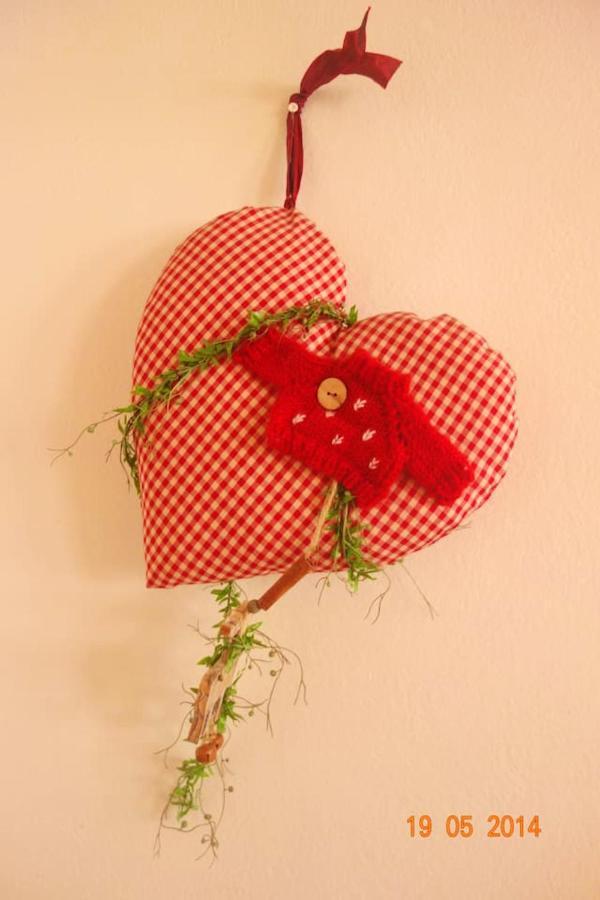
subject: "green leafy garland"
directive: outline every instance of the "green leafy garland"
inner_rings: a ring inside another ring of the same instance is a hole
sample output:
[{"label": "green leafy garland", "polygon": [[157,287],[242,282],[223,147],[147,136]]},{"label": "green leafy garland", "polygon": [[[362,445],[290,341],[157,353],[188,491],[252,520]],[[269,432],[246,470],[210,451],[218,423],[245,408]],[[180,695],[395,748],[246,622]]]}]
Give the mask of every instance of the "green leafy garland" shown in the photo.
[{"label": "green leafy garland", "polygon": [[86,433],[93,433],[98,426],[116,419],[120,437],[114,440],[107,454],[107,459],[118,446],[119,458],[128,479],[134,486],[139,496],[140,486],[137,452],[137,442],[144,434],[148,417],[158,406],[167,406],[177,398],[187,380],[193,375],[231,358],[234,351],[243,341],[255,338],[270,326],[277,325],[284,331],[295,322],[308,330],[321,320],[332,320],[347,328],[357,322],[358,314],[355,305],[347,313],[330,303],[316,300],[304,305],[295,305],[276,313],[249,311],[247,324],[233,337],[203,343],[199,348],[191,352],[180,351],[177,356],[177,364],[170,369],[155,376],[151,387],[136,385],[133,389],[134,400],[128,405],[114,408],[99,420],[84,427],[72,443],[66,447],[55,450],[55,460],[64,455],[72,455],[74,448]]}]

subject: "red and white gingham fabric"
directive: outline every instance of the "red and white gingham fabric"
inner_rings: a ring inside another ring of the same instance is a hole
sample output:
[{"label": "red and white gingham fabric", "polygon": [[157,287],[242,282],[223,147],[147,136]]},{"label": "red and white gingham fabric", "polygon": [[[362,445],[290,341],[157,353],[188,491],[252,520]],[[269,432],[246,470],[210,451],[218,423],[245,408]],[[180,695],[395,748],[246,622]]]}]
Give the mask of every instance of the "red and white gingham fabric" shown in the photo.
[{"label": "red and white gingham fabric", "polygon": [[[152,414],[139,453],[148,587],[163,587],[244,577],[284,570],[310,542],[328,483],[297,460],[270,452],[264,441],[266,418],[275,394],[232,360],[195,376],[183,387],[179,402]],[[508,364],[477,335],[447,315],[423,322],[411,314],[391,313],[360,321],[350,329],[340,331],[334,323],[321,322],[305,336],[309,350],[340,353],[363,347],[383,362],[412,374],[413,395],[428,409],[434,425],[449,435],[476,465],[476,481],[451,508],[438,506],[413,481],[400,482],[382,504],[365,516],[371,527],[364,545],[365,554],[379,564],[389,564],[443,536],[487,499],[503,476],[516,433],[513,374]],[[345,299],[345,269],[328,239],[297,210],[247,207],[221,216],[196,231],[177,248],[147,302],[136,340],[133,383],[151,385],[154,376],[172,366],[179,350],[191,351],[205,341],[232,336],[245,324],[250,309],[272,312],[318,299],[341,306]],[[329,568],[329,547],[325,544],[317,562],[321,569]]]}]

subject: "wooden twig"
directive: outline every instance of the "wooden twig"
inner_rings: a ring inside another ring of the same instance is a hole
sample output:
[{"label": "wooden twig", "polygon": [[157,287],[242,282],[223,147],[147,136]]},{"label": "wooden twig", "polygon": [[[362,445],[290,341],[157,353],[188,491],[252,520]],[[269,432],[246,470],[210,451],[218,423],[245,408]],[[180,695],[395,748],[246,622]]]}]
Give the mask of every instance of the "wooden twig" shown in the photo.
[{"label": "wooden twig", "polygon": [[297,560],[293,562],[274,584],[257,600],[251,600],[248,605],[248,611],[253,614],[261,610],[266,611],[306,575],[312,570],[310,559],[315,554],[319,547],[329,511],[334,500],[338,486],[336,481],[333,481],[328,489],[315,529],[310,545]]},{"label": "wooden twig", "polygon": [[[202,741],[202,745],[197,753],[202,751],[207,742],[214,743],[217,735],[216,724],[219,718],[226,690],[232,683],[235,673],[235,663],[228,668],[229,651],[225,650],[217,661],[205,671],[198,688],[194,704],[190,729],[186,740],[196,744]],[[219,635],[230,640],[240,634],[243,629],[248,613],[248,604],[242,604],[233,610],[220,626]]]},{"label": "wooden twig", "polygon": [[311,568],[306,555],[302,554],[258,600],[252,600],[248,605],[249,612],[254,613],[260,610],[266,611],[279,599],[306,575],[311,571]]}]

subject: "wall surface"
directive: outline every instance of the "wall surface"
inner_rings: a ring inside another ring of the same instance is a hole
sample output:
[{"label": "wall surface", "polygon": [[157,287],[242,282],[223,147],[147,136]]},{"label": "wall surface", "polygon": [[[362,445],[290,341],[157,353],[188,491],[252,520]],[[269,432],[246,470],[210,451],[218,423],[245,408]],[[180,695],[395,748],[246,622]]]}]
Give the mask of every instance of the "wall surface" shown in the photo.
[{"label": "wall surface", "polygon": [[[377,586],[350,597],[337,585],[320,602],[311,579],[269,614],[269,633],[302,655],[309,689],[308,706],[293,706],[293,678],[274,705],[275,738],[256,719],[238,727],[230,744],[231,783],[218,863],[196,862],[198,835],[166,834],[159,859],[151,856],[157,819],[174,776],[153,753],[172,739],[181,713],[181,683],[193,683],[201,644],[188,623],[209,627],[215,615],[205,589],[145,590],[139,509],[116,462],[104,465],[108,431],[85,440],[74,456],[50,468],[47,447],[62,446],[83,424],[127,397],[135,328],[145,300],[172,248],[199,224],[230,208],[283,202],[285,105],[309,60],[359,24],[364,7],[350,2],[139,0],[3,0],[1,70],[3,241],[3,522],[2,707],[4,727],[0,888],[6,900],[156,900],[164,898],[435,898],[439,900],[589,900],[600,896],[598,741],[599,620],[598,607],[600,208],[600,8],[596,0],[378,0],[370,17],[369,46],[405,60],[386,92],[363,79],[340,79],[313,97],[305,113],[306,169],[298,206],[329,234],[348,267],[351,299],[364,314],[404,308],[426,316],[448,311],[477,329],[512,362],[519,378],[520,435],[509,475],[490,502],[462,529],[411,559],[407,568],[439,613],[433,620],[405,570],[391,570],[392,589],[374,626],[363,619]],[[486,818],[492,813],[541,817],[540,837],[487,839]],[[473,814],[474,837],[450,839],[443,828],[448,814]],[[435,826],[430,839],[409,838],[409,815],[430,814]]]}]

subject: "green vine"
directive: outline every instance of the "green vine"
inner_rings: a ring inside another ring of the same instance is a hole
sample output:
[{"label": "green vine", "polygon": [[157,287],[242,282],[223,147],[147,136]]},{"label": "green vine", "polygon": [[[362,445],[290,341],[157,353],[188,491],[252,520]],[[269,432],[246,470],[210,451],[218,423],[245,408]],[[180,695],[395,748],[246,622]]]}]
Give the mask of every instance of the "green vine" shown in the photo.
[{"label": "green vine", "polygon": [[234,724],[243,718],[236,710],[236,704],[237,692],[236,683],[238,679],[236,679],[233,684],[228,687],[224,692],[220,714],[216,722],[216,727],[219,734],[224,734],[226,730],[228,723]]},{"label": "green vine", "polygon": [[193,375],[231,358],[234,351],[243,341],[255,338],[268,327],[278,324],[284,331],[295,323],[308,330],[323,319],[336,321],[342,326],[349,327],[357,321],[358,313],[354,305],[347,313],[330,303],[319,301],[314,301],[305,305],[295,305],[276,313],[249,311],[247,324],[234,336],[210,342],[206,342],[192,352],[180,351],[177,356],[177,363],[170,369],[155,376],[151,387],[136,385],[133,389],[134,400],[128,405],[114,408],[100,419],[84,427],[71,444],[64,448],[54,450],[55,456],[53,461],[64,455],[72,455],[75,447],[86,433],[93,433],[100,425],[116,420],[120,436],[112,442],[107,455],[108,459],[117,447],[118,455],[127,477],[140,494],[140,484],[137,453],[137,443],[144,435],[148,418],[158,406],[167,406],[176,400],[187,380]]},{"label": "green vine", "polygon": [[178,821],[184,820],[189,813],[198,808],[196,797],[199,782],[213,774],[213,766],[197,762],[195,759],[187,759],[182,762],[178,769],[181,773],[176,784],[169,797],[169,803],[176,808],[176,816]]},{"label": "green vine", "polygon": [[257,637],[256,634],[263,622],[258,622],[248,626],[241,634],[230,639],[222,637],[217,641],[212,654],[204,657],[198,661],[198,665],[203,665],[210,667],[214,665],[219,661],[223,654],[227,652],[227,660],[225,664],[225,672],[231,671],[239,658],[245,653],[249,653],[257,647],[261,648],[265,646]]},{"label": "green vine", "polygon": [[240,606],[242,599],[242,592],[238,585],[233,581],[229,581],[224,583],[221,587],[217,587],[210,592],[218,606],[221,616],[221,621],[212,627],[219,628],[222,621],[227,618],[234,609]]},{"label": "green vine", "polygon": [[[295,701],[303,694],[306,701],[306,688],[301,660],[293,651],[282,647],[260,630],[260,622],[246,627],[240,635],[230,639],[219,636],[208,637],[201,634],[197,626],[192,626],[212,646],[212,652],[198,661],[198,665],[210,667],[216,663],[224,653],[228,652],[228,666],[237,660],[241,668],[234,681],[225,690],[216,728],[219,734],[226,735],[230,726],[260,713],[265,717],[267,729],[272,732],[270,708],[274,693],[282,673],[293,657],[299,668],[299,675]],[[177,768],[178,775],[176,783],[169,795],[161,815],[155,842],[155,853],[160,853],[160,836],[164,828],[187,833],[203,829],[202,844],[206,845],[200,855],[210,851],[216,857],[218,846],[218,829],[224,813],[226,796],[234,787],[226,782],[228,759],[220,756],[215,763],[202,763],[193,758],[183,760]],[[213,628],[219,629],[224,620],[242,601],[242,589],[231,580],[220,585],[211,591],[219,610],[219,620]],[[256,702],[251,701],[239,694],[240,682],[248,670],[263,674],[267,666],[271,684],[266,697]],[[222,788],[220,807],[216,813],[208,811],[204,804],[203,790],[215,775],[219,776]],[[190,716],[188,709],[175,741],[161,751],[166,759],[169,752],[179,740]],[[187,689],[188,696],[195,698],[197,687]],[[175,824],[169,822],[171,812],[174,816]],[[199,817],[195,823],[192,817]],[[193,708],[193,698],[189,705]]]},{"label": "green vine", "polygon": [[364,557],[362,547],[364,536],[369,526],[357,519],[356,512],[356,502],[353,494],[340,484],[328,515],[329,523],[328,527],[334,534],[334,542],[331,554],[335,569],[344,559],[347,569],[347,582],[351,591],[355,592],[363,580],[373,580],[381,570],[377,565]]}]

